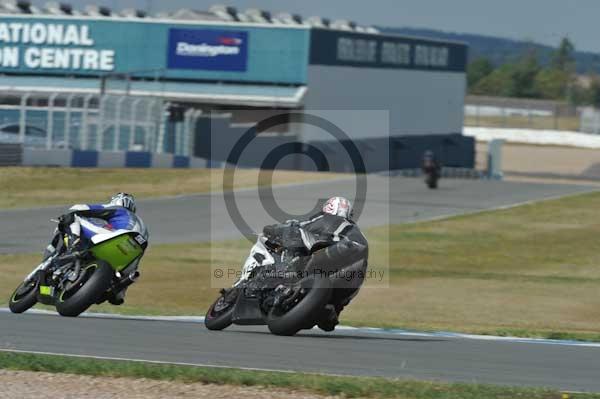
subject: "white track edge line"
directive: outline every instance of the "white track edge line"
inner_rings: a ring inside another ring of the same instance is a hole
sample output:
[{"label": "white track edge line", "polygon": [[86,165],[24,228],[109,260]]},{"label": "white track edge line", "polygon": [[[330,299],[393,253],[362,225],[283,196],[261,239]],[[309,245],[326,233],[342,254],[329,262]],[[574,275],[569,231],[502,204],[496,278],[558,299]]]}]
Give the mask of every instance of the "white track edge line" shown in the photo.
[{"label": "white track edge line", "polygon": [[600,188],[583,189],[583,187],[581,191],[553,195],[541,198],[506,204],[487,208],[477,209],[453,213],[449,213],[416,220],[403,222],[397,224],[415,224],[440,221],[450,219],[455,217],[470,216],[488,212],[507,210],[522,206],[530,205],[556,200],[569,198],[592,193],[600,191]]},{"label": "white track edge line", "polygon": [[[400,329],[390,329],[374,327],[362,327],[342,326],[335,327],[337,331],[351,332],[369,334],[381,334],[395,336],[413,336],[431,338],[462,339],[469,340],[491,341],[511,343],[536,344],[571,346],[594,348],[600,348],[600,342],[592,342],[569,340],[556,340],[540,338],[528,338],[508,336],[483,335],[442,331],[436,332],[431,332],[415,331]],[[193,323],[204,323],[204,316],[143,316],[125,315],[101,313],[84,313],[79,317],[86,318],[117,320],[174,322]],[[55,312],[35,309],[28,311],[28,314],[39,315],[54,316],[59,317]],[[10,313],[9,308],[0,308],[0,313]]]},{"label": "white track edge line", "polygon": [[[298,373],[294,370],[287,370],[249,367],[237,366],[216,365],[210,364],[198,363],[176,362],[140,359],[104,356],[88,355],[59,353],[40,351],[24,350],[5,348],[0,348],[0,352],[9,353],[15,353],[32,354],[54,356],[63,356],[76,358],[121,361],[127,361],[141,363],[185,366],[202,367],[225,369],[237,369],[249,371],[275,372],[286,373]],[[306,373],[309,374],[319,374],[317,373]]]}]

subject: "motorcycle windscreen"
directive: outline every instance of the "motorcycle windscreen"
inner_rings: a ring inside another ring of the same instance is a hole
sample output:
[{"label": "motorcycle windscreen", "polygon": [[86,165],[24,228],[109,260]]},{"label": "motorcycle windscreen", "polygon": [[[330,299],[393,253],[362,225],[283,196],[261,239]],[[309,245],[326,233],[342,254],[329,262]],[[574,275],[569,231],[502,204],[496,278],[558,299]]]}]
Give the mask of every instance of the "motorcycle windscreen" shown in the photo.
[{"label": "motorcycle windscreen", "polygon": [[144,251],[142,247],[131,235],[126,234],[98,244],[92,248],[91,253],[99,260],[104,261],[111,265],[111,267],[117,271],[120,271],[124,269],[142,254]]}]

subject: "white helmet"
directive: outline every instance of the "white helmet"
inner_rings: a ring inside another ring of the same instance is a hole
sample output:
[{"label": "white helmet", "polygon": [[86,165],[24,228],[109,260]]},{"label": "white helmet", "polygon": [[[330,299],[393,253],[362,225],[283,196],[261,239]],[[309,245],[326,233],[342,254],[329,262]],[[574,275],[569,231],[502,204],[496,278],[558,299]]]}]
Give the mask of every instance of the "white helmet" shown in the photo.
[{"label": "white helmet", "polygon": [[353,208],[351,202],[347,199],[343,197],[333,197],[327,201],[322,209],[323,213],[338,216],[343,217],[347,219],[351,219],[353,215]]},{"label": "white helmet", "polygon": [[123,193],[119,193],[111,198],[109,205],[114,206],[118,206],[123,207],[129,210],[134,213],[136,212],[136,206],[134,196],[129,194]]}]

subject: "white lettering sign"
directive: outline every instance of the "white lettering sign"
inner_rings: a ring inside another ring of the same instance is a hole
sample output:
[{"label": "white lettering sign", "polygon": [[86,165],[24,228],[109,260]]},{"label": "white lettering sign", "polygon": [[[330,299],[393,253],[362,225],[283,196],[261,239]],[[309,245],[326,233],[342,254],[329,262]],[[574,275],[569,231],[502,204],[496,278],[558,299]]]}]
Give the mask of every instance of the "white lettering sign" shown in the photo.
[{"label": "white lettering sign", "polygon": [[11,44],[61,45],[66,46],[70,45],[91,47],[96,43],[90,36],[89,26],[70,24],[65,25],[61,24],[27,23],[0,23],[0,43]]},{"label": "white lettering sign", "polygon": [[344,37],[338,38],[337,55],[338,60],[343,61],[363,62],[374,63],[376,62],[377,41],[361,39],[355,39]]},{"label": "white lettering sign", "polygon": [[177,44],[176,51],[177,55],[183,56],[202,57],[215,57],[221,55],[238,55],[240,52],[240,47],[236,46],[214,45],[209,45],[205,43],[199,44],[192,44],[184,42],[178,42]]},{"label": "white lettering sign", "polygon": [[449,60],[449,51],[448,47],[433,46],[423,45],[417,45],[415,49],[415,64],[419,66],[434,67],[447,67]]},{"label": "white lettering sign", "polygon": [[410,65],[410,44],[404,43],[387,42],[383,42],[382,45],[381,61],[384,63],[399,65]]},{"label": "white lettering sign", "polygon": [[110,71],[114,70],[114,50],[97,50],[73,48],[48,48],[30,47],[25,51],[24,58],[24,65],[29,68],[34,69],[71,69],[89,71]]},{"label": "white lettering sign", "polygon": [[108,49],[94,49],[95,41],[92,37],[89,26],[75,24],[39,23],[0,22],[0,68],[18,68],[22,66],[32,69],[53,70],[51,69],[93,71],[115,71],[115,51]]},{"label": "white lettering sign", "polygon": [[17,68],[19,65],[19,47],[5,47],[0,49],[0,67],[9,68]]}]

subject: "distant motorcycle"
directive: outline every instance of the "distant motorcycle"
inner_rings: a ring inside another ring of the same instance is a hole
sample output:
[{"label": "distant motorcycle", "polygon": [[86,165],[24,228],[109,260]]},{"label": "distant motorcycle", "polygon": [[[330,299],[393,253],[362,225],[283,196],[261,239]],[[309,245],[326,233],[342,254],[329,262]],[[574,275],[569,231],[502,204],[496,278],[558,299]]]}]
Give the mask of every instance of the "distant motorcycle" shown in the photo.
[{"label": "distant motorcycle", "polygon": [[426,157],[423,161],[422,170],[425,176],[425,182],[427,186],[431,189],[438,189],[438,182],[440,178],[440,168],[436,161],[432,158]]},{"label": "distant motorcycle", "polygon": [[[39,303],[55,306],[60,315],[70,317],[77,317],[94,304],[101,304],[117,293],[135,282],[138,276],[137,265],[148,245],[148,233],[141,221],[130,230],[120,230],[113,233],[95,235],[85,250],[71,251],[66,240],[60,240],[58,249],[51,255],[47,254],[43,262],[24,279],[10,298],[9,307],[13,313],[22,313]],[[100,227],[105,221],[97,218],[92,221]]]},{"label": "distant motorcycle", "polygon": [[[252,249],[243,267],[240,279],[229,289],[223,289],[220,296],[210,307],[205,318],[205,325],[210,330],[223,330],[232,324],[245,325],[267,325],[272,334],[288,336],[294,335],[302,329],[311,329],[317,324],[332,296],[334,288],[332,280],[328,277],[315,274],[309,275],[287,268],[296,255],[271,243],[264,235],[260,235]],[[341,270],[342,273],[354,271],[355,265]],[[325,247],[316,245],[312,248],[312,253]]]}]

